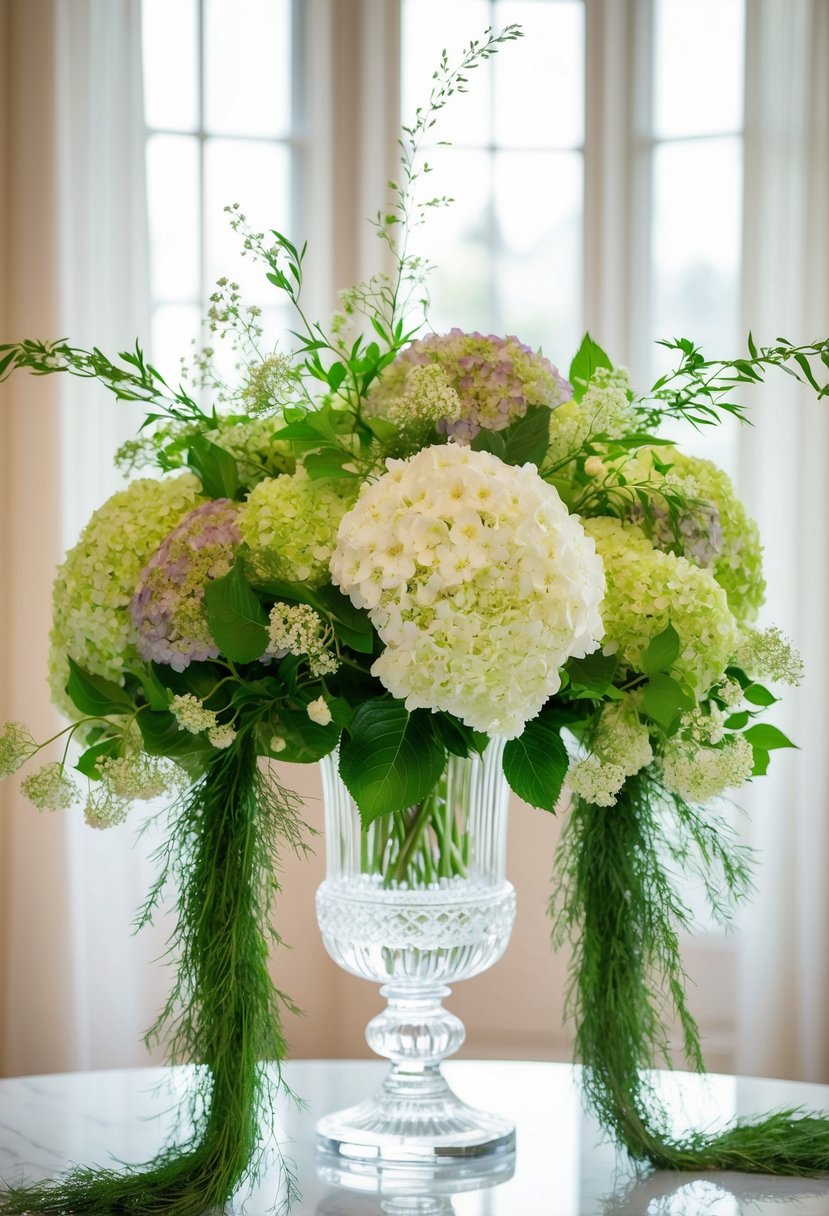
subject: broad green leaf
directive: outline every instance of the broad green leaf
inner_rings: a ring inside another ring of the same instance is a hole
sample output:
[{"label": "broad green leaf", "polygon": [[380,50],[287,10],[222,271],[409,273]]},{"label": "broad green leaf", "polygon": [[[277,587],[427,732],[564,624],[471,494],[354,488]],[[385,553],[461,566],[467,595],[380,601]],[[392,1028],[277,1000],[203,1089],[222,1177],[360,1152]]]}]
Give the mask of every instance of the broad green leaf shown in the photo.
[{"label": "broad green leaf", "polygon": [[196,735],[181,729],[175,717],[169,712],[154,712],[145,710],[138,714],[136,720],[141,731],[144,748],[148,754],[167,757],[184,767],[193,779],[204,771],[215,752],[205,735]]},{"label": "broad green leaf", "polygon": [[528,804],[552,812],[556,806],[569,765],[567,751],[561,739],[559,725],[542,711],[538,717],[527,723],[521,736],[506,742],[503,759],[503,771],[510,788]]},{"label": "broad green leaf", "polygon": [[506,446],[506,441],[504,437],[504,432],[496,432],[483,429],[472,439],[471,446],[472,450],[488,452],[503,460],[505,456]]},{"label": "broad green leaf", "polygon": [[422,801],[436,785],[446,761],[446,750],[434,737],[428,714],[423,711],[408,712],[401,701],[383,700],[365,703],[358,708],[348,734],[344,735],[340,751],[340,774],[358,806],[364,825],[380,816],[403,810]]},{"label": "broad green leaf", "polygon": [[360,653],[371,654],[374,647],[374,630],[365,611],[354,606],[351,600],[331,584],[326,584],[315,593],[322,609],[333,621],[336,633],[348,646]]},{"label": "broad green leaf", "polygon": [[758,683],[753,683],[744,689],[744,697],[750,703],[762,707],[768,707],[780,700],[772,694],[768,689]]},{"label": "broad green leaf", "polygon": [[354,478],[355,472],[344,467],[353,464],[353,455],[338,448],[327,447],[319,452],[306,456],[304,462],[304,466],[311,480],[318,480],[336,478]]},{"label": "broad green leaf", "polygon": [[209,583],[205,589],[204,600],[208,624],[213,637],[222,654],[233,662],[250,662],[262,657],[268,646],[267,616],[260,601],[242,574],[241,565],[238,560],[227,574]]},{"label": "broad green leaf", "polygon": [[112,757],[120,755],[124,740],[122,734],[105,739],[90,746],[79,757],[75,765],[76,770],[95,781],[101,778],[97,766],[98,760],[105,756]]},{"label": "broad green leaf", "polygon": [[432,724],[436,734],[449,752],[454,755],[461,757],[467,757],[471,754],[481,754],[489,742],[489,738],[486,734],[474,730],[450,713],[440,711],[432,715]]},{"label": "broad green leaf", "polygon": [[270,733],[285,738],[286,748],[275,754],[279,760],[294,763],[315,763],[334,750],[340,738],[341,726],[335,719],[325,727],[313,722],[308,716],[305,710],[280,709],[278,726]]},{"label": "broad green leaf", "polygon": [[770,755],[769,751],[759,747],[753,747],[753,761],[752,776],[763,776],[767,774],[770,761]]},{"label": "broad green leaf", "polygon": [[327,374],[328,385],[333,391],[337,391],[346,377],[347,371],[346,367],[340,362],[335,362],[329,368]]},{"label": "broad green leaf", "polygon": [[573,389],[574,398],[577,402],[581,401],[588,386],[598,368],[605,368],[611,370],[613,366],[605,351],[594,342],[587,332],[570,366],[568,377]]},{"label": "broad green leaf", "polygon": [[68,662],[70,674],[66,686],[66,691],[75,706],[85,715],[99,716],[131,714],[135,707],[129,695],[118,685],[100,676],[88,673],[69,658]]},{"label": "broad green leaf", "polygon": [[505,441],[504,452],[502,458],[508,465],[520,465],[531,463],[540,466],[546,455],[549,445],[549,432],[551,413],[548,407],[536,407],[528,410],[524,416],[518,419],[502,432]]},{"label": "broad green leaf", "polygon": [[724,724],[727,729],[732,730],[741,730],[750,722],[750,715],[748,711],[741,711],[726,718]]},{"label": "broad green leaf", "polygon": [[655,673],[650,678],[643,691],[643,710],[650,718],[666,729],[670,727],[678,713],[693,709],[695,702],[693,695],[684,690],[676,680],[664,673]]},{"label": "broad green leaf", "polygon": [[571,659],[565,667],[572,685],[599,696],[606,692],[614,677],[618,664],[617,655],[605,655],[600,649],[581,659]]},{"label": "broad green leaf", "polygon": [[641,669],[644,674],[651,675],[656,673],[668,671],[680,654],[680,637],[670,622],[665,629],[651,639],[642,656]]},{"label": "broad green leaf", "polygon": [[755,747],[768,751],[783,748],[795,748],[796,746],[783,732],[773,725],[765,723],[757,723],[748,728],[744,733],[744,737]]},{"label": "broad green leaf", "polygon": [[238,465],[231,454],[202,436],[198,436],[190,442],[188,449],[188,464],[200,478],[205,494],[214,499],[226,498],[233,499],[239,488]]},{"label": "broad green leaf", "polygon": [[159,711],[164,710],[168,707],[170,699],[167,688],[159,677],[158,668],[155,664],[149,663],[133,673],[144,694],[151,709]]}]

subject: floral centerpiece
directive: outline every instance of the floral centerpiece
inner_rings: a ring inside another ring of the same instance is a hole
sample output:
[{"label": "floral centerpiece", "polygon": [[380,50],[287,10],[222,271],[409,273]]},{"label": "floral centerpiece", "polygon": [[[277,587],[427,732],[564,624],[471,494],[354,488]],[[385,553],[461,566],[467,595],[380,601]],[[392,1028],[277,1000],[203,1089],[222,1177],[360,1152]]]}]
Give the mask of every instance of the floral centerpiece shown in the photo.
[{"label": "floral centerpiece", "polygon": [[[572,1006],[587,1094],[604,1125],[634,1158],[661,1166],[811,1173],[829,1169],[829,1119],[792,1112],[679,1141],[671,1137],[645,1071],[666,1048],[666,1020],[677,1014],[688,1059],[703,1068],[697,1029],[687,1009],[677,935],[691,921],[669,866],[701,873],[713,912],[723,920],[749,887],[747,856],[708,801],[765,773],[772,752],[791,742],[762,716],[777,700],[767,683],[798,683],[801,661],[778,630],[753,627],[764,591],[759,535],[722,470],[682,452],[659,432],[666,419],[685,419],[702,428],[742,411],[734,392],[778,366],[826,395],[816,376],[829,362],[829,343],[755,345],[737,360],[710,360],[687,339],[664,342],[676,365],[643,394],[588,335],[564,374],[513,336],[429,332],[420,313],[425,265],[408,252],[408,234],[440,200],[417,203],[421,142],[452,93],[466,90],[466,73],[520,32],[510,27],[470,45],[457,69],[442,60],[428,105],[404,131],[401,180],[376,223],[396,270],[344,293],[342,311],[328,328],[306,320],[302,295],[304,251],[279,232],[252,232],[238,206],[228,209],[245,251],[297,310],[296,350],[262,354],[257,309],[243,307],[235,284],[220,280],[209,315],[210,329],[239,352],[242,380],[232,388],[219,382],[207,349],[176,388],[147,362],[139,346],[115,359],[61,342],[27,340],[0,348],[0,376],[21,369],[96,378],[120,399],[146,403],[146,423],[117,459],[131,480],[94,514],[55,579],[50,675],[55,702],[69,718],[59,755],[28,771],[21,790],[42,811],[80,805],[96,829],[122,823],[135,801],[168,794],[171,808],[160,873],[142,916],[149,918],[172,883],[178,902],[176,979],[150,1038],[166,1037],[171,1061],[195,1061],[192,1134],[150,1164],[123,1170],[79,1169],[53,1184],[4,1192],[3,1211],[195,1213],[226,1200],[257,1165],[274,1076],[262,1064],[287,1054],[279,1014],[291,1001],[274,987],[266,966],[279,853],[307,848],[300,803],[278,780],[267,761],[315,762],[339,750],[339,772],[365,823],[387,823],[376,865],[380,880],[401,881],[416,852],[408,808],[427,806],[449,758],[480,755],[494,737],[503,741],[503,773],[513,792],[544,813],[568,810],[552,912],[558,934],[574,941]],[[14,721],[0,731],[0,776],[33,763],[45,747]],[[463,842],[446,840],[444,876],[463,863]]]}]

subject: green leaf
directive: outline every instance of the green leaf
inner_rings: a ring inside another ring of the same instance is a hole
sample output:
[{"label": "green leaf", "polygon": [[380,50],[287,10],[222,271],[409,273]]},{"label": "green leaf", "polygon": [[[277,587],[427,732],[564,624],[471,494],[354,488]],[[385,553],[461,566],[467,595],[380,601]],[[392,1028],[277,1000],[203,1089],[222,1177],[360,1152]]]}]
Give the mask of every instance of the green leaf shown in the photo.
[{"label": "green leaf", "polygon": [[548,407],[536,407],[528,409],[525,415],[514,422],[501,433],[505,441],[504,452],[502,458],[508,465],[520,465],[531,463],[540,466],[546,455],[549,445],[549,431],[551,412]]},{"label": "green leaf", "polygon": [[100,676],[89,673],[78,666],[72,658],[68,658],[70,675],[66,685],[66,691],[75,706],[85,715],[99,716],[131,714],[135,707],[129,695],[118,685]]},{"label": "green leaf", "polygon": [[212,635],[222,654],[233,662],[250,662],[262,657],[268,646],[267,616],[257,596],[242,574],[241,564],[237,561],[226,575],[210,582],[205,589],[204,600],[208,624]]},{"label": "green leaf", "polygon": [[573,395],[577,403],[581,401],[597,369],[602,367],[611,371],[613,366],[605,351],[594,342],[587,332],[569,368],[568,378],[573,387]]},{"label": "green leaf", "polygon": [[753,761],[752,776],[764,776],[767,774],[770,761],[770,754],[767,750],[757,747],[753,747]]},{"label": "green leaf", "polygon": [[694,696],[684,690],[676,680],[664,673],[654,673],[644,687],[643,696],[643,710],[649,717],[667,730],[671,725],[678,713],[692,709],[695,703]]},{"label": "green leaf", "polygon": [[337,588],[329,583],[317,590],[317,599],[323,612],[331,618],[338,636],[346,645],[360,653],[371,654],[374,647],[374,630],[365,611],[354,606],[349,597],[342,594]]},{"label": "green leaf", "polygon": [[340,752],[340,774],[358,806],[364,825],[382,815],[401,811],[422,801],[436,785],[446,762],[446,749],[436,740],[426,711],[410,713],[399,700],[384,699],[363,703],[356,712],[348,734],[343,737]]},{"label": "green leaf", "polygon": [[142,689],[150,708],[157,711],[164,710],[168,707],[170,700],[166,686],[159,677],[157,665],[151,663],[138,670],[134,674]]},{"label": "green leaf", "polygon": [[572,683],[576,687],[600,696],[606,692],[614,677],[618,664],[618,657],[614,655],[605,655],[600,649],[581,659],[570,659],[565,668]]},{"label": "green leaf", "polygon": [[335,719],[325,727],[315,723],[308,717],[306,710],[280,709],[278,722],[271,734],[280,736],[286,740],[286,748],[276,754],[278,759],[292,763],[314,763],[332,752],[340,739],[341,727]]},{"label": "green leaf", "polygon": [[86,749],[78,759],[75,765],[76,770],[94,780],[100,780],[100,775],[97,766],[98,760],[105,756],[112,757],[120,755],[124,740],[123,734],[110,737],[94,744]]},{"label": "green leaf", "polygon": [[503,771],[510,788],[527,803],[540,809],[552,812],[556,806],[569,765],[568,755],[560,735],[560,728],[555,719],[550,720],[543,710],[538,717],[527,723],[521,736],[506,742],[503,758]]},{"label": "green leaf", "polygon": [[664,630],[651,639],[642,656],[641,669],[644,674],[651,675],[656,673],[668,671],[680,654],[680,637],[670,622]]},{"label": "green leaf", "polygon": [[505,455],[506,447],[506,441],[504,437],[504,432],[496,432],[483,429],[473,438],[470,447],[475,451],[486,451],[503,460]]},{"label": "green leaf", "polygon": [[750,722],[750,715],[748,711],[741,711],[731,715],[725,719],[724,726],[730,730],[741,730]]},{"label": "green leaf", "polygon": [[154,712],[143,710],[137,717],[145,751],[150,755],[162,756],[173,759],[184,768],[193,779],[203,772],[215,751],[205,736],[192,734],[180,728],[174,716],[168,712]]},{"label": "green leaf", "polygon": [[768,707],[780,700],[772,694],[768,689],[761,685],[756,683],[752,683],[745,688],[743,694],[746,700],[755,705],[763,707]]},{"label": "green leaf", "polygon": [[317,480],[335,478],[353,478],[355,474],[353,470],[348,470],[344,466],[352,464],[354,459],[353,455],[338,448],[327,447],[319,452],[306,456],[303,462],[305,468],[311,480]]},{"label": "green leaf", "polygon": [[768,751],[781,748],[795,748],[796,746],[783,732],[773,725],[765,723],[758,723],[748,728],[744,733],[744,737],[755,747]]},{"label": "green leaf", "polygon": [[346,367],[340,362],[334,362],[328,370],[327,375],[328,384],[332,391],[337,391],[346,377],[347,371]]},{"label": "green leaf", "polygon": [[466,757],[473,753],[481,755],[489,740],[489,736],[482,732],[475,731],[450,713],[441,711],[432,715],[432,724],[436,734],[449,752],[455,756]]},{"label": "green leaf", "polygon": [[204,492],[211,498],[234,498],[239,488],[239,475],[236,460],[226,451],[203,436],[198,436],[189,443],[187,459],[189,465],[200,478]]}]

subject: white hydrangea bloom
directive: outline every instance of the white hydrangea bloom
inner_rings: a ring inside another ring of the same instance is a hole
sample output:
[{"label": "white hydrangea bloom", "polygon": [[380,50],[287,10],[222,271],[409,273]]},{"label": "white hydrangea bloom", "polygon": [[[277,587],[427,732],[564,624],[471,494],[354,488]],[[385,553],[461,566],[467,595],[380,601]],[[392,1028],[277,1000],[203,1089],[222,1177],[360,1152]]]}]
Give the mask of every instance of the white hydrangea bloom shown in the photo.
[{"label": "white hydrangea bloom", "polygon": [[475,729],[514,738],[560,686],[560,668],[569,657],[591,653],[603,631],[599,610],[604,592],[604,568],[578,518],[569,515],[557,492],[540,478],[535,466],[509,467],[493,455],[452,444],[427,447],[405,461],[389,460],[387,474],[365,487],[355,507],[342,520],[331,565],[332,580],[368,613],[386,647],[371,672],[409,707],[449,711]]},{"label": "white hydrangea bloom", "polygon": [[625,769],[621,765],[610,762],[605,762],[597,755],[590,755],[572,765],[568,772],[567,781],[572,792],[591,804],[598,806],[614,806],[626,777]]},{"label": "white hydrangea bloom", "polygon": [[697,748],[680,739],[669,742],[662,759],[664,785],[686,800],[702,804],[728,790],[741,787],[751,776],[754,760],[751,744],[741,735],[733,735],[727,739],[721,748],[707,747]]},{"label": "white hydrangea bloom", "polygon": [[591,747],[592,754],[576,761],[568,772],[568,783],[572,792],[597,805],[604,806],[614,805],[625,780],[649,765],[654,757],[648,726],[640,720],[638,712],[639,699],[634,693],[619,701],[610,703],[603,708]]},{"label": "white hydrangea bloom", "polygon": [[306,711],[309,719],[318,725],[325,726],[331,723],[332,719],[331,711],[323,696],[321,696],[307,704]]},{"label": "white hydrangea bloom", "polygon": [[271,609],[268,628],[269,638],[267,654],[280,659],[288,654],[307,657],[311,673],[316,676],[330,674],[339,669],[339,660],[328,648],[334,634],[317,611],[308,605],[277,602]]},{"label": "white hydrangea bloom", "polygon": [[208,730],[208,740],[216,749],[225,749],[231,746],[236,737],[236,729],[230,724],[225,724],[214,727]]}]

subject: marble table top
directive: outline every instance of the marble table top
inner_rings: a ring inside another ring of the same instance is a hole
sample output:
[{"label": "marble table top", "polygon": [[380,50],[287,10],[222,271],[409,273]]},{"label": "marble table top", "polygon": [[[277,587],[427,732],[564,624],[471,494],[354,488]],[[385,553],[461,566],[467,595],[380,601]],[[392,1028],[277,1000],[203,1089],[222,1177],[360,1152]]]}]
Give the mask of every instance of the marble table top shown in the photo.
[{"label": "marble table top", "polygon": [[[384,1213],[454,1216],[734,1216],[784,1213],[788,1216],[829,1216],[829,1180],[798,1180],[734,1174],[696,1175],[648,1172],[638,1177],[601,1137],[595,1124],[582,1108],[577,1069],[557,1063],[451,1062],[445,1066],[446,1076],[462,1099],[511,1117],[517,1125],[517,1151],[512,1176],[474,1176],[434,1182],[419,1177],[378,1181],[376,1175],[337,1176],[320,1169],[314,1150],[314,1123],[319,1116],[365,1097],[380,1083],[386,1066],[381,1062],[295,1061],[286,1066],[287,1081],[308,1102],[305,1111],[282,1105],[278,1133],[284,1151],[294,1162],[301,1192],[291,1216],[372,1216]],[[176,1101],[186,1091],[187,1069],[142,1069],[0,1080],[0,1178],[9,1183],[46,1178],[71,1163],[142,1162],[153,1154],[173,1129]],[[659,1075],[658,1085],[679,1130],[692,1125],[712,1127],[734,1118],[791,1105],[829,1110],[829,1087],[723,1076],[697,1077],[677,1073]],[[280,1174],[275,1165],[254,1191],[239,1197],[233,1208],[257,1216],[273,1210],[280,1197]]]}]

